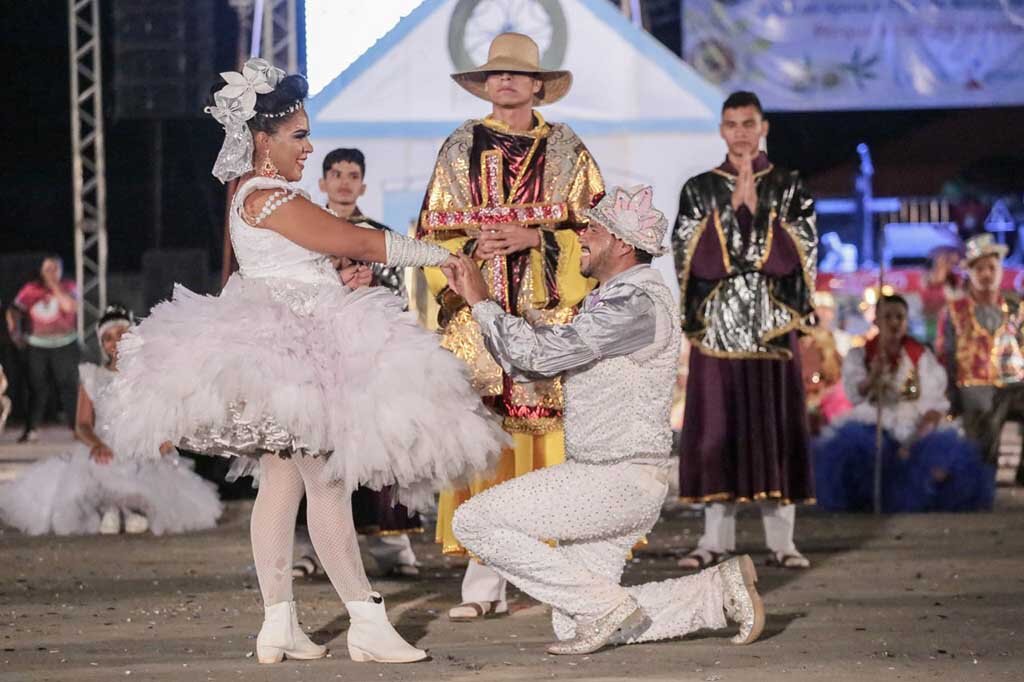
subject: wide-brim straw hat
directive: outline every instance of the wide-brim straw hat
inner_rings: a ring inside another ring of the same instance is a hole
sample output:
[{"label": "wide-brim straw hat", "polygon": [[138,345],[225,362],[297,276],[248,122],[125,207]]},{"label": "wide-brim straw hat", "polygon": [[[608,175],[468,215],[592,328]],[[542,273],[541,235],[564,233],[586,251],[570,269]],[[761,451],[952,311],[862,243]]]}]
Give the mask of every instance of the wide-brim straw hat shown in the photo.
[{"label": "wide-brim straw hat", "polygon": [[567,94],[572,85],[572,74],[566,70],[549,70],[541,68],[538,45],[529,37],[522,34],[509,32],[501,34],[494,38],[489,49],[487,62],[477,68],[450,75],[459,85],[472,94],[484,100],[491,101],[485,91],[485,84],[488,74],[498,72],[510,72],[530,74],[544,82],[543,88],[535,98],[535,105],[551,104],[559,100]]}]

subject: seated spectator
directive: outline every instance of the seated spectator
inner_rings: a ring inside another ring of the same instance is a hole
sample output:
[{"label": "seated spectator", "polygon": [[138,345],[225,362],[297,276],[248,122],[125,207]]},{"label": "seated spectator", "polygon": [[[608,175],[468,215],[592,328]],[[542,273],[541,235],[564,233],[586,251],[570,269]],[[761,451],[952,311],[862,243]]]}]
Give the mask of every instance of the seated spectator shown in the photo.
[{"label": "seated spectator", "polygon": [[843,363],[843,386],[854,408],[814,443],[816,488],[819,506],[831,511],[868,511],[873,509],[876,453],[876,426],[880,412],[882,428],[882,510],[888,512],[965,511],[991,508],[994,496],[995,470],[983,462],[975,445],[961,436],[948,419],[949,403],[945,395],[946,373],[930,349],[907,335],[908,304],[900,295],[883,295],[875,311],[878,334],[861,348],[852,349]]}]

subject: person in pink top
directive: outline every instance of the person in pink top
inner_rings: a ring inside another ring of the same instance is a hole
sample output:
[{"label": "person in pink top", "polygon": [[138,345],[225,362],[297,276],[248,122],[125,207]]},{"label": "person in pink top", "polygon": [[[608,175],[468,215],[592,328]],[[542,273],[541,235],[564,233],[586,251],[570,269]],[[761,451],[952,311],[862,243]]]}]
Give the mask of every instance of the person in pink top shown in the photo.
[{"label": "person in pink top", "polygon": [[22,287],[7,312],[7,321],[10,334],[16,345],[26,350],[29,386],[29,403],[24,432],[18,442],[37,440],[36,430],[41,424],[51,389],[56,384],[61,407],[70,428],[74,428],[79,352],[77,343],[77,291],[73,281],[62,279],[63,265],[59,256],[48,256],[42,261],[38,277]]}]

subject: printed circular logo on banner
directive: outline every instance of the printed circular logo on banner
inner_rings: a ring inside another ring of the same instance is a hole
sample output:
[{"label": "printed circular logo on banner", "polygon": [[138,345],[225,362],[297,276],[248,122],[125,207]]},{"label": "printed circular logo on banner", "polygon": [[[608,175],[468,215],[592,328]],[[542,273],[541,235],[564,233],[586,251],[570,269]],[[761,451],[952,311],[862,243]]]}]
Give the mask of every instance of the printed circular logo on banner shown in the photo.
[{"label": "printed circular logo on banner", "polygon": [[564,61],[568,36],[565,15],[558,0],[459,0],[454,8],[449,26],[448,37],[449,54],[456,71],[469,70],[486,63],[489,47],[495,36],[507,32],[518,32],[531,37],[538,45],[541,56],[541,66],[547,69],[560,69]]}]

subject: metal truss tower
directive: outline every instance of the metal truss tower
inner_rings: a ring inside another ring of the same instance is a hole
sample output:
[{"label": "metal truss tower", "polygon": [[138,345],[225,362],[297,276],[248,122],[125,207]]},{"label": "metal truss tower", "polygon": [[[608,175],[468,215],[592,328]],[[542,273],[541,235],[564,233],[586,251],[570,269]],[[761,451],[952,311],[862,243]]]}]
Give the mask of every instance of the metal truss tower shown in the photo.
[{"label": "metal truss tower", "polygon": [[297,29],[297,15],[296,0],[264,0],[263,5],[264,12],[262,32],[262,43],[260,56],[290,74],[299,72]]},{"label": "metal truss tower", "polygon": [[69,18],[70,79],[75,262],[76,281],[80,299],[77,320],[79,343],[83,345],[95,344],[94,330],[107,305],[107,262],[106,195],[101,66],[99,0],[68,0]]}]

